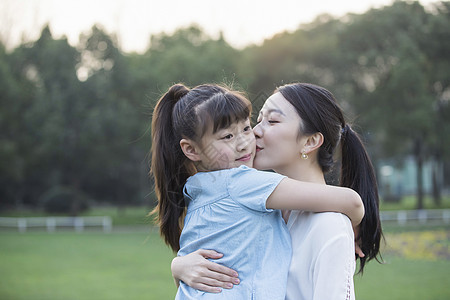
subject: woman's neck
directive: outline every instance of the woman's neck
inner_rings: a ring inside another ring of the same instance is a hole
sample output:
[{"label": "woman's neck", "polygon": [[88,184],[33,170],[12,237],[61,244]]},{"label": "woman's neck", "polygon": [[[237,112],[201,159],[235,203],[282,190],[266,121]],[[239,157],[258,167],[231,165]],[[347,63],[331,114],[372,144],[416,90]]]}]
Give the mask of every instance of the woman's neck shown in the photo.
[{"label": "woman's neck", "polygon": [[[307,182],[323,184],[327,184],[326,183],[323,172],[317,161],[313,162],[312,160],[309,161],[296,161],[289,165],[279,169],[273,170],[278,173],[286,176],[292,179]],[[291,213],[291,210],[283,210],[282,215],[285,222],[287,223]]]},{"label": "woman's neck", "polygon": [[322,184],[326,184],[324,174],[320,166],[316,163],[305,161],[301,161],[303,162],[294,163],[284,167],[285,168],[274,170],[278,173],[286,176],[292,179],[302,181]]}]

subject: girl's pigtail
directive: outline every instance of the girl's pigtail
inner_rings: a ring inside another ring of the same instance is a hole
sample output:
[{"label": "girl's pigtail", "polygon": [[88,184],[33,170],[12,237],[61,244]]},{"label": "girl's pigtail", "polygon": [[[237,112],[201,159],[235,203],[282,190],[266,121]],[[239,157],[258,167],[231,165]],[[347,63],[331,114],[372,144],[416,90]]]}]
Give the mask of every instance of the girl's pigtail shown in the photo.
[{"label": "girl's pigtail", "polygon": [[365,209],[365,215],[360,225],[358,241],[365,257],[360,258],[360,267],[358,273],[362,273],[366,262],[374,258],[379,261],[378,257],[380,250],[380,243],[382,236],[382,231],[379,213],[379,201],[377,183],[374,168],[362,142],[357,133],[351,129],[350,125],[344,125],[341,134],[342,154],[341,181],[341,186],[349,187],[358,192],[363,201]]},{"label": "girl's pigtail", "polygon": [[160,234],[164,237],[165,241],[174,251],[178,251],[180,247],[179,242],[185,210],[185,204],[183,196],[183,187],[188,177],[195,173],[195,168],[190,161],[186,158],[181,149],[179,143],[182,137],[174,130],[173,119],[173,111],[176,103],[189,92],[188,88],[181,84],[176,84],[171,87],[168,92],[161,97],[155,107],[152,122],[152,144],[151,173],[154,178],[156,195],[158,199],[158,204],[152,213],[156,214],[156,219],[160,229]]}]

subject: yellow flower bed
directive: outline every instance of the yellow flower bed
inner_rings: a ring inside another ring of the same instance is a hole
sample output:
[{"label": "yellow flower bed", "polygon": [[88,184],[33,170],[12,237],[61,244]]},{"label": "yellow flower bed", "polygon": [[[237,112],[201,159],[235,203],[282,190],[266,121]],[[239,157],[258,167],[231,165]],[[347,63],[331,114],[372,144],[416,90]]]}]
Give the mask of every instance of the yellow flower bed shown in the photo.
[{"label": "yellow flower bed", "polygon": [[386,245],[383,252],[387,254],[392,254],[404,257],[408,259],[436,260],[441,259],[450,260],[450,231],[441,230],[439,231],[423,231],[417,232],[391,233],[385,234],[386,241]]}]

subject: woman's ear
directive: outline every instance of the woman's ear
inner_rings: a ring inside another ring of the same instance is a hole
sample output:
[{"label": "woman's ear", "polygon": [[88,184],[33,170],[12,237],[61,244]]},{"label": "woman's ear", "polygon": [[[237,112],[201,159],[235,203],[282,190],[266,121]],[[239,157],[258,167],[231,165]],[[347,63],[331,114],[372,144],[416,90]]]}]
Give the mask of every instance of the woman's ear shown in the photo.
[{"label": "woman's ear", "polygon": [[183,152],[188,159],[195,162],[196,161],[200,161],[200,156],[197,149],[197,145],[192,140],[186,139],[182,139],[180,142],[180,146]]},{"label": "woman's ear", "polygon": [[324,139],[323,135],[319,132],[317,132],[307,138],[307,140],[305,144],[305,152],[308,153],[309,153],[321,147],[323,143]]}]

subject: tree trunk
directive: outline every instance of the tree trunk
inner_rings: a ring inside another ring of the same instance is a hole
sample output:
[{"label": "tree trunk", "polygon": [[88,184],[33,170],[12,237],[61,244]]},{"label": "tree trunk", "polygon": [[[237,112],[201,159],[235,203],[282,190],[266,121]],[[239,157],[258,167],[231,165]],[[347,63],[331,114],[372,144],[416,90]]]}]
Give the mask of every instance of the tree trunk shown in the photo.
[{"label": "tree trunk", "polygon": [[419,138],[415,140],[414,154],[416,159],[417,171],[416,177],[417,183],[417,209],[422,209],[424,208],[423,197],[424,199],[423,184],[423,148],[423,143],[421,138]]},{"label": "tree trunk", "polygon": [[439,156],[436,156],[435,161],[433,161],[432,170],[432,188],[433,200],[436,206],[438,207],[442,204],[441,189],[442,175],[441,168],[441,164]]}]

